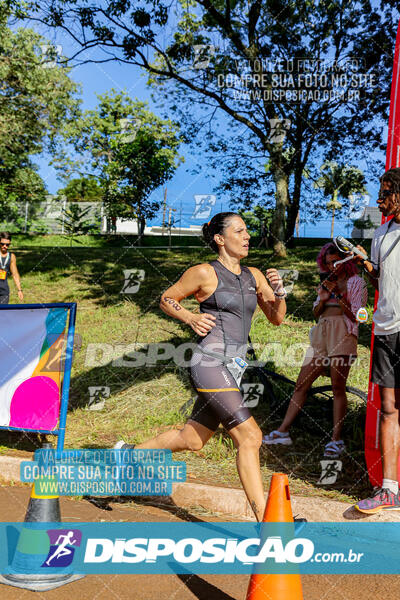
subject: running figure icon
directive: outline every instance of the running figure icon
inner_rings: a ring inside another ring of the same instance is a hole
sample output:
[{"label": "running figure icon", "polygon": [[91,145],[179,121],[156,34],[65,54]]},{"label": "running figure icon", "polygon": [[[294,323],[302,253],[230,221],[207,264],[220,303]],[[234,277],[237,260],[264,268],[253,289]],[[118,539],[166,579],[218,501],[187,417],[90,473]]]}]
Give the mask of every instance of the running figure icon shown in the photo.
[{"label": "running figure icon", "polygon": [[51,561],[55,558],[60,558],[67,555],[71,554],[72,550],[66,546],[75,544],[78,540],[73,539],[74,532],[69,530],[68,534],[61,534],[58,538],[56,542],[57,548],[53,554],[48,559],[45,564],[49,566]]}]

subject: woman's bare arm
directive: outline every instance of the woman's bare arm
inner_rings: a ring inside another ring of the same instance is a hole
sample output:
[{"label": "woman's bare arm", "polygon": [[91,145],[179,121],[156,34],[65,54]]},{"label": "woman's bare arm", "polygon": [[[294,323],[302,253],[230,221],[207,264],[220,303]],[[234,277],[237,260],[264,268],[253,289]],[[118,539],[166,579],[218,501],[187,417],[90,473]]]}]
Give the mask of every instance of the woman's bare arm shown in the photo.
[{"label": "woman's bare arm", "polygon": [[24,297],[22,292],[21,285],[20,277],[16,264],[16,258],[14,254],[11,254],[10,265],[10,271],[17,289],[19,299],[22,301]]},{"label": "woman's bare arm", "polygon": [[210,314],[205,313],[195,314],[185,308],[180,304],[181,300],[191,295],[195,295],[209,286],[213,271],[211,271],[212,267],[206,264],[201,264],[190,268],[184,272],[179,280],[162,294],[160,303],[160,307],[167,315],[177,319],[191,326],[194,331],[199,335],[204,337],[215,325],[215,316]]},{"label": "woman's bare arm", "polygon": [[[275,325],[279,326],[282,322],[286,313],[286,303],[284,298],[280,298],[274,295],[274,293],[266,278],[260,270],[250,266],[249,268],[256,281],[257,300],[258,304],[270,322]],[[273,276],[276,269],[269,269],[267,272]]]}]

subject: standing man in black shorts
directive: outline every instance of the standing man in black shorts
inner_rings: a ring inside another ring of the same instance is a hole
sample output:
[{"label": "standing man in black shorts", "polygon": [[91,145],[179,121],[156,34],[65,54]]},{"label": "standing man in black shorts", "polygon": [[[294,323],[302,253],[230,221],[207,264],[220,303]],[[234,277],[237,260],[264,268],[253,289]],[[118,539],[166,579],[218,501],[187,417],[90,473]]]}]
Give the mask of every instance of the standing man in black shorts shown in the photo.
[{"label": "standing man in black shorts", "polygon": [[22,292],[20,278],[16,263],[16,259],[15,255],[9,252],[9,247],[11,243],[11,235],[7,232],[0,232],[0,304],[9,304],[9,287],[7,279],[10,272],[14,280],[17,290],[19,299],[23,301],[24,297]]},{"label": "standing man in black shorts", "polygon": [[371,262],[365,261],[365,269],[371,282],[379,292],[379,299],[374,315],[375,337],[372,361],[371,381],[379,386],[381,399],[381,415],[379,429],[382,458],[383,478],[382,488],[377,490],[373,497],[358,502],[355,506],[360,512],[371,514],[384,510],[400,510],[399,486],[397,477],[400,442],[399,412],[400,406],[400,304],[399,281],[400,249],[400,168],[389,169],[382,177],[378,201],[379,210],[385,217],[394,216],[391,220],[383,224],[375,231],[371,249]]}]

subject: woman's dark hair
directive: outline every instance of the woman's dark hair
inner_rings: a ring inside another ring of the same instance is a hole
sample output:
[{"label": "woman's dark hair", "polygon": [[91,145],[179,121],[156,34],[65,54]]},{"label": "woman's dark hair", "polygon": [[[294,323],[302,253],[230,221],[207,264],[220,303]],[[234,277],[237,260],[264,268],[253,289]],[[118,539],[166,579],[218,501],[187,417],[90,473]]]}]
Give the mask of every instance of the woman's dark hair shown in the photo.
[{"label": "woman's dark hair", "polygon": [[0,232],[0,239],[7,239],[11,241],[11,234],[8,232]]},{"label": "woman's dark hair", "polygon": [[387,182],[391,183],[393,192],[396,194],[400,194],[400,168],[392,168],[387,171],[381,176],[380,180],[381,186],[384,181]]},{"label": "woman's dark hair", "polygon": [[233,217],[240,216],[235,213],[231,212],[222,212],[213,216],[213,218],[207,223],[203,224],[202,229],[202,234],[205,241],[210,246],[212,250],[218,253],[218,246],[213,237],[217,234],[223,234],[224,230],[229,224],[229,220]]}]

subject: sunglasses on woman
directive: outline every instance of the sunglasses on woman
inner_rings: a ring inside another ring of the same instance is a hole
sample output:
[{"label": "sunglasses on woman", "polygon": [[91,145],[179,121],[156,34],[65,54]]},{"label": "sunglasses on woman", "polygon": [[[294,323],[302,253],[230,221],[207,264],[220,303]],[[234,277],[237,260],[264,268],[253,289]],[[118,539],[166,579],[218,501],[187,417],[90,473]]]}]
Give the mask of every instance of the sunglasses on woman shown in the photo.
[{"label": "sunglasses on woman", "polygon": [[394,192],[390,190],[383,190],[379,192],[378,200],[379,199],[385,199],[393,194]]}]

